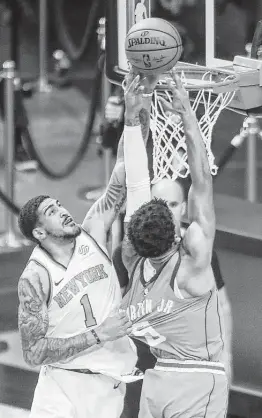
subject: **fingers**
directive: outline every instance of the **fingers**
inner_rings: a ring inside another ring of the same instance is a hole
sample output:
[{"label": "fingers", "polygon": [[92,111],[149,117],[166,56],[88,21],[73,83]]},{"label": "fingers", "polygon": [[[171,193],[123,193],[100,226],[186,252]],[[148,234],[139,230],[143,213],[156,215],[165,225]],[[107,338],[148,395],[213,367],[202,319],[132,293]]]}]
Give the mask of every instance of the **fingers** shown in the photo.
[{"label": "fingers", "polygon": [[184,90],[184,88],[180,77],[176,74],[174,76],[174,80],[176,84],[178,90]]},{"label": "fingers", "polygon": [[174,113],[175,112],[173,107],[171,103],[170,103],[162,97],[159,97],[158,99],[163,108],[164,112],[170,112]]},{"label": "fingers", "polygon": [[133,81],[137,75],[139,75],[138,71],[131,67],[129,71],[126,75],[122,84],[123,90],[126,92],[127,89],[129,89],[130,85]]},{"label": "fingers", "polygon": [[121,310],[118,311],[117,314],[120,320],[121,319],[126,319],[124,318],[128,319],[126,312],[126,311],[121,309]]},{"label": "fingers", "polygon": [[172,69],[170,72],[170,74],[172,78],[176,85],[176,88],[179,90],[183,89],[183,85],[181,79],[177,73],[176,73],[175,69]]},{"label": "fingers", "polygon": [[140,83],[140,75],[137,75],[126,90],[125,94],[132,93],[142,93],[144,89],[144,85],[143,87]]},{"label": "fingers", "polygon": [[132,329],[132,323],[127,316],[125,312],[121,312],[118,314],[120,325],[120,327],[119,328],[123,330],[121,331],[125,334],[129,335],[131,333]]},{"label": "fingers", "polygon": [[130,335],[132,331],[132,323],[133,322],[129,321],[125,324],[126,334],[129,335]]},{"label": "fingers", "polygon": [[175,69],[171,69],[169,73],[171,77],[172,81],[170,79],[166,79],[168,85],[174,94],[178,92],[184,92],[185,90],[185,89],[181,80],[180,76],[176,73]]},{"label": "fingers", "polygon": [[176,96],[178,91],[177,86],[169,79],[165,80],[167,81],[167,84],[169,88],[172,92],[174,96]]}]

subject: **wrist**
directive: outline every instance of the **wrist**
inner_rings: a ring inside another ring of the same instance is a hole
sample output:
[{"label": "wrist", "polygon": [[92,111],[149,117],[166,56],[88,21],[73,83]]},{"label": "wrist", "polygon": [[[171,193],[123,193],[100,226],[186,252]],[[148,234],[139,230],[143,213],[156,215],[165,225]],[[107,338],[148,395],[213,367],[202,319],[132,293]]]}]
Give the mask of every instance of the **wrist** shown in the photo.
[{"label": "wrist", "polygon": [[[95,338],[96,344],[97,344],[101,344],[105,342],[106,342],[106,338],[103,336],[105,335],[103,331],[103,326],[102,324],[99,326],[95,328],[97,329],[93,330],[91,330],[95,332],[96,336],[95,337],[94,333],[92,333],[94,340]],[[98,339],[100,342],[98,343]]]},{"label": "wrist", "polygon": [[125,114],[124,121],[126,126],[138,126],[140,125],[140,121],[139,114],[136,112],[130,111],[126,111]]},{"label": "wrist", "polygon": [[101,340],[98,335],[97,332],[93,329],[89,332],[91,332],[96,341],[96,344],[101,344]]},{"label": "wrist", "polygon": [[191,107],[187,108],[186,107],[185,111],[180,114],[180,116],[184,123],[188,123],[190,124],[195,121],[197,121],[195,112],[193,111]]}]

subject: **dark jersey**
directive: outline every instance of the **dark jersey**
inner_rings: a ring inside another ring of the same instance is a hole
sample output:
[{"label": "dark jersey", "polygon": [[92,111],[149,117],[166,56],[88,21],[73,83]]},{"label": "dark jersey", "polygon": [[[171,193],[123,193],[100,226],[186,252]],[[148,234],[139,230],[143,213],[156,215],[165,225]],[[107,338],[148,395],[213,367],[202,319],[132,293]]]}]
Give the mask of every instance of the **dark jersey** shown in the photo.
[{"label": "dark jersey", "polygon": [[167,263],[163,265],[159,272],[146,283],[144,276],[144,267],[145,259],[137,257],[129,282],[127,292],[123,299],[122,306],[134,324],[132,336],[148,344],[156,357],[165,357],[180,360],[196,360],[218,362],[221,358],[224,344],[223,340],[224,328],[216,286],[212,290],[201,296],[183,299],[178,296],[174,290],[176,286],[176,276],[180,263],[180,257],[177,252]]},{"label": "dark jersey", "polygon": [[[113,264],[116,271],[121,288],[126,287],[128,284],[129,279],[127,270],[122,260],[122,242],[115,250],[112,257]],[[211,265],[212,267],[217,288],[219,291],[225,285],[224,280],[223,280],[221,271],[217,254],[215,250],[213,250]]]}]

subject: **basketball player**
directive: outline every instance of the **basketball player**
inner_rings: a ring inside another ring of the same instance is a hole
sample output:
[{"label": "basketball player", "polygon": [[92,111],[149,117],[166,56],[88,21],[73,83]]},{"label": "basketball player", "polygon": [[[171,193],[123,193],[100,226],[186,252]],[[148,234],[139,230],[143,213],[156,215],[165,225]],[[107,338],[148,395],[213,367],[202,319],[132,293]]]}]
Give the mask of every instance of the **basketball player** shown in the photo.
[{"label": "basketball player", "polygon": [[[183,122],[187,146],[188,160],[192,181],[188,197],[188,213],[189,225],[181,241],[175,238],[177,233],[172,213],[163,199],[151,199],[146,149],[142,138],[140,122],[138,116],[141,105],[141,90],[138,77],[128,87],[125,94],[126,109],[125,114],[124,143],[127,190],[127,201],[126,218],[129,222],[127,228],[127,234],[123,244],[123,260],[129,274],[130,279],[123,305],[133,323],[133,336],[147,343],[158,360],[154,369],[146,371],[142,391],[139,416],[145,418],[159,417],[170,418],[176,416],[187,418],[199,417],[214,418],[224,418],[227,410],[228,384],[224,366],[221,361],[223,355],[224,337],[223,322],[211,265],[212,250],[215,231],[215,217],[213,203],[212,181],[206,152],[196,118],[191,108],[187,93],[184,89],[178,76],[172,73],[176,88],[169,82],[169,87],[173,93],[173,106],[167,110],[179,114]],[[167,103],[163,101],[164,106],[168,107]]]},{"label": "basketball player", "polygon": [[140,0],[140,2],[138,2],[135,8],[135,13],[134,11],[135,17],[135,23],[137,23],[144,19],[146,19],[148,17],[147,14],[147,10],[145,4],[145,0]]},{"label": "basketball player", "polygon": [[[174,216],[177,228],[177,231],[184,233],[186,225],[182,222],[186,214],[186,207],[189,184],[188,179],[177,179],[176,182],[166,178],[159,181],[155,184],[151,186],[151,193],[153,197],[162,198],[167,201],[167,203]],[[225,365],[229,383],[233,382],[232,381],[232,318],[231,305],[222,275],[218,257],[216,251],[213,249],[211,264],[215,280],[217,286],[220,304],[223,314],[225,325]],[[113,252],[112,259],[120,284],[122,294],[124,294],[129,280],[127,271],[122,260],[122,244],[120,243]],[[120,99],[112,97],[107,102],[105,115],[107,120],[112,123],[120,123],[122,116],[124,112],[123,107],[118,105]],[[138,351],[139,363],[139,368],[144,370],[149,363],[150,367],[153,363],[148,349],[144,355],[143,344],[141,349],[139,344],[135,340]],[[149,135],[147,146],[148,163],[150,179],[153,179],[153,160],[152,162],[153,148],[152,135]],[[131,389],[134,385],[129,385],[127,392]],[[141,352],[143,355],[139,356]],[[143,364],[145,361],[146,365]]]},{"label": "basketball player", "polygon": [[[185,217],[186,213],[187,193],[188,189],[186,179],[178,179],[175,181],[165,178],[152,185],[151,190],[152,197],[161,198],[167,202],[169,208],[173,214],[177,232],[179,237],[184,236],[186,225],[182,222]],[[219,300],[224,318],[225,328],[225,364],[228,380],[230,383],[232,380],[232,320],[231,305],[227,293],[221,271],[217,254],[213,248],[211,263],[218,292]],[[125,294],[126,289],[129,280],[127,271],[122,260],[122,242],[115,250],[112,257],[113,264],[119,280],[122,294]]]},{"label": "basketball player", "polygon": [[61,205],[59,201],[48,196],[38,196],[28,201],[21,210],[19,217],[19,225],[23,234],[37,244],[30,257],[26,267],[20,278],[18,287],[19,303],[19,327],[24,358],[30,366],[42,366],[34,396],[30,418],[93,418],[118,418],[122,411],[125,392],[125,382],[137,380],[135,365],[137,358],[133,344],[127,336],[131,331],[130,323],[125,314],[119,313],[121,294],[119,284],[106,251],[106,235],[125,198],[125,174],[123,162],[123,141],[120,141],[117,161],[105,194],[93,205],[80,227],[73,219],[68,211]]}]

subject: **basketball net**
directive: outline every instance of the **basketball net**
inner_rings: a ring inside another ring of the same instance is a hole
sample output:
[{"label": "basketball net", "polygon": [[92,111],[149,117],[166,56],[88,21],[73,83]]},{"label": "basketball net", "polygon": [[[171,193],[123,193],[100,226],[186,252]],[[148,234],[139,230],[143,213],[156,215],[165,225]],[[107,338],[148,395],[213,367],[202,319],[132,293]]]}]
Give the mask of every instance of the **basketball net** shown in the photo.
[{"label": "basketball net", "polygon": [[[182,83],[188,92],[192,108],[198,119],[198,123],[206,149],[210,168],[212,175],[216,175],[218,168],[215,164],[215,159],[211,149],[212,132],[215,124],[222,110],[228,106],[233,98],[237,87],[237,78],[235,74],[227,71],[212,69],[208,69],[204,67],[190,67],[178,68],[177,72],[180,76]],[[153,167],[154,177],[151,183],[155,183],[163,178],[168,178],[174,180],[178,177],[184,178],[188,176],[189,172],[189,167],[187,159],[187,149],[183,125],[182,121],[178,115],[170,114],[166,114],[158,97],[162,97],[172,104],[172,92],[169,90],[165,80],[161,80],[154,92],[152,102],[150,127],[152,132],[153,142]]]}]

